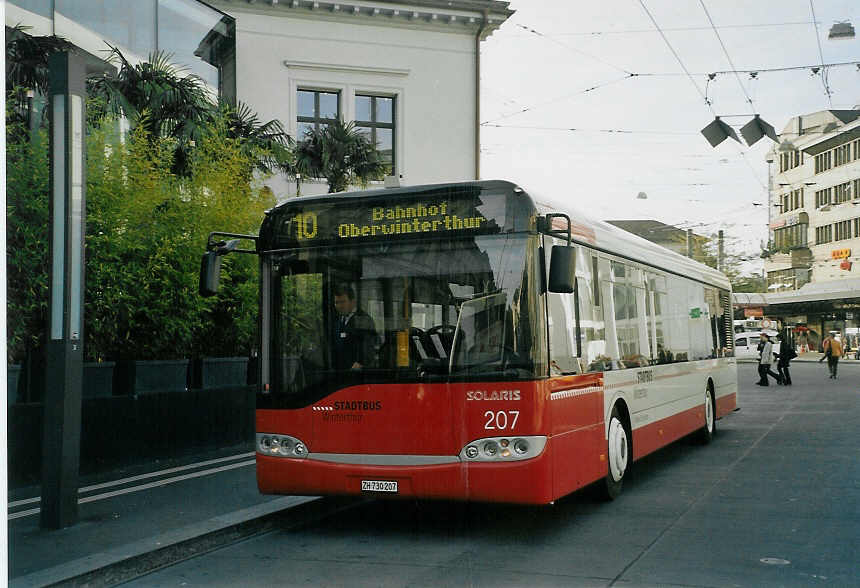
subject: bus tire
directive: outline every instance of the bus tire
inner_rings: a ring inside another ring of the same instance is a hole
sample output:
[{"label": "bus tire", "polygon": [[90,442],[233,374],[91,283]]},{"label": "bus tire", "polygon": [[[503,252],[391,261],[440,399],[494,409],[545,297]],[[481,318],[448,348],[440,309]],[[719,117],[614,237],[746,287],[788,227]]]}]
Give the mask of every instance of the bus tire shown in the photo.
[{"label": "bus tire", "polygon": [[704,393],[704,422],[703,426],[697,433],[696,437],[699,443],[703,444],[707,444],[711,442],[716,432],[716,418],[714,394],[710,385],[706,385]]},{"label": "bus tire", "polygon": [[628,425],[623,418],[616,404],[612,410],[608,429],[607,452],[607,474],[603,481],[598,485],[599,497],[607,501],[613,500],[621,494],[624,477],[628,474],[632,461],[632,436]]}]

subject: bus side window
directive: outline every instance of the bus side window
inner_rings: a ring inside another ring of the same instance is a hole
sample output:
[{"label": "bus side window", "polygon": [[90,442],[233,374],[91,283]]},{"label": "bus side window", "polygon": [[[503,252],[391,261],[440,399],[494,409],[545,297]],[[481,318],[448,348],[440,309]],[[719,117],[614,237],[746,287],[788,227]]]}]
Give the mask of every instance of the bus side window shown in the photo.
[{"label": "bus side window", "polygon": [[[575,292],[570,294],[547,292],[548,330],[549,339],[550,375],[574,374],[582,372],[579,364],[575,334],[576,330]],[[562,244],[561,240],[551,239],[557,244]],[[577,255],[582,251],[578,248]]]},{"label": "bus side window", "polygon": [[665,338],[666,353],[669,363],[688,361],[690,354],[690,312],[687,285],[684,279],[676,276],[668,276],[668,280],[666,298],[667,304],[664,312],[666,329]]},{"label": "bus side window", "polygon": [[[611,358],[619,360],[619,368],[640,367],[648,364],[647,358],[641,355],[640,348],[643,342],[641,336],[644,331],[644,289],[637,287],[641,282],[641,272],[626,264],[612,262],[614,281],[611,286],[613,311],[611,315],[614,320],[614,328],[617,339],[617,355]],[[607,321],[611,320],[610,315],[606,313]],[[638,275],[640,278],[637,285],[636,280]]]},{"label": "bus side window", "polygon": [[706,308],[708,309],[709,320],[708,331],[709,329],[711,349],[710,358],[723,357],[723,346],[721,345],[719,333],[723,319],[723,314],[718,293],[715,288],[705,287]]},{"label": "bus side window", "polygon": [[705,295],[705,289],[703,285],[697,282],[687,282],[688,300],[688,316],[690,335],[690,360],[698,360],[710,358],[712,349],[710,328],[709,311]]},{"label": "bus side window", "polygon": [[[582,354],[580,362],[584,371],[590,372],[601,371],[612,368],[610,359],[606,354],[606,338],[605,323],[600,305],[600,289],[599,272],[595,271],[598,267],[598,257],[587,250],[581,249],[584,259],[578,260],[577,267],[577,287],[580,327],[580,338]],[[584,263],[591,256],[592,263]]]},{"label": "bus side window", "polygon": [[550,358],[550,375],[573,374],[580,372],[578,361],[576,355],[576,349],[574,337],[575,333],[574,294],[547,293]]}]

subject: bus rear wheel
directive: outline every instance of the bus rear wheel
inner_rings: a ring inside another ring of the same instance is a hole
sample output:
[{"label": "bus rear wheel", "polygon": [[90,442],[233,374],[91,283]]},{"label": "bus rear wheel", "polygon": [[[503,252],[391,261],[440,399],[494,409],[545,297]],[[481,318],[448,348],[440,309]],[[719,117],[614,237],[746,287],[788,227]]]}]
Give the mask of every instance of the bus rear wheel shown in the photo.
[{"label": "bus rear wheel", "polygon": [[603,482],[598,485],[599,497],[604,500],[614,500],[621,492],[624,478],[629,472],[632,460],[632,438],[626,424],[623,420],[617,406],[614,406],[611,413],[608,431],[607,458],[608,466],[607,474]]}]

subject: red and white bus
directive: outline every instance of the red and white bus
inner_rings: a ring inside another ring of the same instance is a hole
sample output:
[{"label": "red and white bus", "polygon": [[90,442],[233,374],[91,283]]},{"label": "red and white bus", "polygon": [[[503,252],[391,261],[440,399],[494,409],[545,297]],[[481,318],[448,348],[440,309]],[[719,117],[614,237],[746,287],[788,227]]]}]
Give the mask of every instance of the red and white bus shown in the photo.
[{"label": "red and white bus", "polygon": [[[294,198],[268,212],[253,250],[260,256],[260,368],[256,410],[257,478],[262,493],[301,495],[362,495],[544,504],[593,483],[609,498],[617,495],[633,461],[693,432],[707,442],[715,432],[716,420],[736,408],[737,394],[729,282],[723,274],[608,224],[541,204],[515,184],[503,181],[478,181]],[[212,235],[201,273],[201,293],[215,292],[219,256],[235,249],[237,241],[217,241]],[[361,334],[339,332],[345,295],[363,326]],[[340,358],[349,342],[360,342],[359,353]]]}]

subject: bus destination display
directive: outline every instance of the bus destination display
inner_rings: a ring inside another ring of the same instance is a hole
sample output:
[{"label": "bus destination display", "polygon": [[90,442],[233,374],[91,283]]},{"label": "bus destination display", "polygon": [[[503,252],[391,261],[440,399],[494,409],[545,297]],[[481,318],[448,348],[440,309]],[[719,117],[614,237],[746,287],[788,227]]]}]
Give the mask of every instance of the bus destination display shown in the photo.
[{"label": "bus destination display", "polygon": [[492,214],[488,219],[478,208],[481,202],[471,198],[466,200],[436,199],[402,204],[389,202],[363,203],[352,207],[334,206],[328,203],[316,206],[308,206],[287,218],[285,235],[302,245],[335,241],[341,242],[363,239],[385,238],[395,236],[436,236],[455,233],[489,233],[498,232],[498,226]]}]

